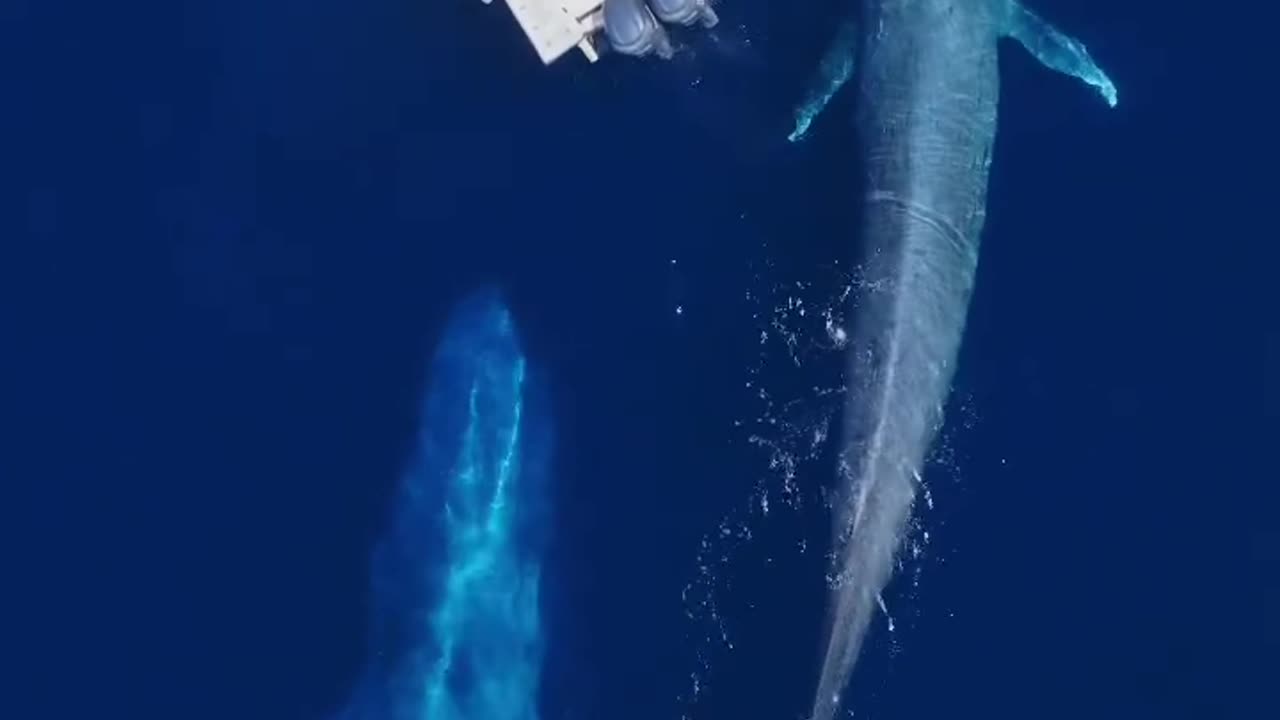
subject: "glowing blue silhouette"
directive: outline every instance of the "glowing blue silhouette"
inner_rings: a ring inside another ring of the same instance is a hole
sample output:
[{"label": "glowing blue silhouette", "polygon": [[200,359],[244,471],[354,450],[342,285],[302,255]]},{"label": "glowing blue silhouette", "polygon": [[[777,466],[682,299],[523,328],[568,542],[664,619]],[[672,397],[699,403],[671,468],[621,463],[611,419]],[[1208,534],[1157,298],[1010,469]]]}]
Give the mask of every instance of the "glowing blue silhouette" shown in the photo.
[{"label": "glowing blue silhouette", "polygon": [[353,720],[535,720],[543,648],[539,604],[538,538],[543,532],[541,493],[547,446],[546,421],[533,415],[527,402],[525,362],[508,312],[496,292],[484,291],[465,299],[455,310],[434,357],[415,456],[403,478],[390,523],[373,559],[373,611],[369,665],[362,684],[342,717]]}]

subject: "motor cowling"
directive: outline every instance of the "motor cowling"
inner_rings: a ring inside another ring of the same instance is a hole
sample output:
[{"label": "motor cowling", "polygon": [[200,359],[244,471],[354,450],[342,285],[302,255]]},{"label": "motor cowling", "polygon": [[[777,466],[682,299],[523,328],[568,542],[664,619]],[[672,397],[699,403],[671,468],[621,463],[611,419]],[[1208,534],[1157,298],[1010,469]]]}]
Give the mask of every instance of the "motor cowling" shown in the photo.
[{"label": "motor cowling", "polygon": [[712,27],[718,22],[718,18],[710,6],[710,0],[647,0],[648,4],[657,18],[663,22],[688,26],[700,21],[706,27]]},{"label": "motor cowling", "polygon": [[604,0],[603,7],[604,33],[611,47],[622,54],[639,57],[655,54],[668,59],[671,55],[671,47],[665,31],[658,22],[650,8],[643,0]]}]

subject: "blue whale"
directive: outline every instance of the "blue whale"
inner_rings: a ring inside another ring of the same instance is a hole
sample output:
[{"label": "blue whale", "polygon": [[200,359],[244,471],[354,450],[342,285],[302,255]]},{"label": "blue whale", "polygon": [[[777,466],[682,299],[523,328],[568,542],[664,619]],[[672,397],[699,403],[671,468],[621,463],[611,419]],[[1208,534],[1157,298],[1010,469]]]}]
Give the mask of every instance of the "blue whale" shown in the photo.
[{"label": "blue whale", "polygon": [[1045,64],[1089,82],[1114,107],[1117,92],[1080,43],[1062,34],[1011,0],[861,0],[857,13],[836,34],[835,45],[822,62],[813,90],[797,112],[796,140],[804,137],[808,124],[847,80],[856,84],[855,120],[863,173],[860,274],[848,332],[848,391],[833,513],[834,537],[822,661],[811,712],[812,720],[831,720],[841,707],[841,696],[892,570],[920,483],[926,454],[942,423],[975,278],[996,129],[998,88],[997,43],[1003,35],[1017,39]]}]

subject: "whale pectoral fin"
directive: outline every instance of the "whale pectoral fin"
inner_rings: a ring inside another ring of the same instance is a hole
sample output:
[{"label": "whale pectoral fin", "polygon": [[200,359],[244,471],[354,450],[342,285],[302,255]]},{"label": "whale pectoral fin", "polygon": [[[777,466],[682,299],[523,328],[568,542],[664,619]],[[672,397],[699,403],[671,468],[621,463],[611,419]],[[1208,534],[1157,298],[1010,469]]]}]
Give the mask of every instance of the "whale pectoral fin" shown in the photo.
[{"label": "whale pectoral fin", "polygon": [[795,127],[788,137],[789,142],[798,142],[806,136],[812,123],[825,109],[830,102],[852,75],[858,48],[858,29],[856,19],[851,17],[842,24],[828,49],[823,56],[814,80],[808,92],[794,113]]},{"label": "whale pectoral fin", "polygon": [[1118,101],[1116,88],[1105,72],[1098,67],[1081,42],[1062,33],[1014,0],[1010,4],[1005,34],[1015,39],[1043,64],[1050,68],[1075,77],[1095,88],[1111,107],[1115,107]]}]

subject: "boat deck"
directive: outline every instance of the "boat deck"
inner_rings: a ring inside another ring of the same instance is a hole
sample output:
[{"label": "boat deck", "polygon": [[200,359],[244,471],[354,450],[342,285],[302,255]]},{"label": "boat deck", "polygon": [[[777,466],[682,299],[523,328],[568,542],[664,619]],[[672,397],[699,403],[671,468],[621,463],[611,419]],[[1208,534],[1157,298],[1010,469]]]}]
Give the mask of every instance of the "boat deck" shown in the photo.
[{"label": "boat deck", "polygon": [[[599,59],[599,54],[595,44],[595,37],[603,28],[603,0],[504,0],[545,65],[550,64],[574,48],[580,49],[592,63]],[[491,4],[493,0],[484,0],[486,4]]]}]

